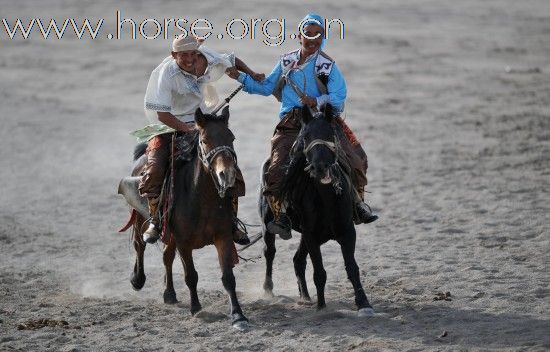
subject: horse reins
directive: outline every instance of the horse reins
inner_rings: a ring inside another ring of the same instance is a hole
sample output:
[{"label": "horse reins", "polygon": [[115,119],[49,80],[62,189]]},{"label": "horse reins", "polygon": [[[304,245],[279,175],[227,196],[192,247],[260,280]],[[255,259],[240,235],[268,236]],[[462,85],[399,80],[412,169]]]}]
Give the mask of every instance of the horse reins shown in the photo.
[{"label": "horse reins", "polygon": [[[300,67],[296,67],[288,70],[288,72],[284,75],[283,75],[285,83],[287,83],[297,95],[301,98],[305,97],[306,96],[305,91],[306,93],[307,83],[306,76],[302,69]],[[304,88],[303,90],[290,78],[290,74],[294,71],[299,71],[304,77]],[[313,108],[306,104],[307,108],[309,109],[312,114],[318,111],[317,107],[313,107]]]}]

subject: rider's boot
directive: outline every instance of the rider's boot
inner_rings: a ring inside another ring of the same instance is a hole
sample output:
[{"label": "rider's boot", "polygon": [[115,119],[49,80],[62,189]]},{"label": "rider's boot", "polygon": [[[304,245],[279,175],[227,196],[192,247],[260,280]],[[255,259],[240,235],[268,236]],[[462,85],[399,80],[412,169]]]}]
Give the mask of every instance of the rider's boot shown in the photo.
[{"label": "rider's boot", "polygon": [[369,205],[364,202],[363,196],[364,192],[363,187],[359,187],[355,192],[356,196],[354,214],[354,223],[357,225],[362,223],[367,224],[373,222],[378,219],[377,215],[373,214],[372,210]]},{"label": "rider's boot", "polygon": [[160,223],[158,214],[158,210],[159,198],[148,198],[148,205],[149,209],[150,217],[149,225],[147,229],[143,234],[143,241],[151,244],[155,243],[160,237],[160,227],[159,229]]},{"label": "rider's boot", "polygon": [[274,217],[267,225],[267,230],[274,234],[278,234],[281,239],[286,240],[292,238],[291,230],[292,228],[292,224],[291,220],[286,213],[286,208],[284,202],[278,198],[274,196],[267,196],[267,199],[273,213]]}]

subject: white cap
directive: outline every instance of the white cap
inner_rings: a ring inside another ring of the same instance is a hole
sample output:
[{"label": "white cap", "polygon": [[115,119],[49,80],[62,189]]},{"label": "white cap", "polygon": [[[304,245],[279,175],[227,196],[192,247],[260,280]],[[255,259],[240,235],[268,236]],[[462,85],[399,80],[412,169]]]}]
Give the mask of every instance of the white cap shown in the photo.
[{"label": "white cap", "polygon": [[172,43],[172,51],[175,52],[190,51],[198,49],[200,45],[200,44],[194,37],[186,35],[180,35],[174,39]]}]

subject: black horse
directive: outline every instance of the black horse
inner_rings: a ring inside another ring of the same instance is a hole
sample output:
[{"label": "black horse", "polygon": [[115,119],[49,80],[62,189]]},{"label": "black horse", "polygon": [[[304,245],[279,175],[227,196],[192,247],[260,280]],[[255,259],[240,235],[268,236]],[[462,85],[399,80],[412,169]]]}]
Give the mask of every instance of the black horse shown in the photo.
[{"label": "black horse", "polygon": [[[293,229],[302,234],[299,246],[293,259],[300,297],[305,300],[311,301],[305,279],[306,259],[309,253],[314,270],[313,277],[317,292],[317,305],[319,309],[325,307],[324,291],[326,280],[326,272],[323,266],[320,246],[332,239],[340,244],[348,278],[352,283],[355,294],[355,302],[361,315],[370,316],[374,313],[361,284],[358,266],[354,257],[356,236],[353,220],[353,205],[350,182],[343,171],[340,163],[342,154],[339,144],[339,134],[335,132],[336,125],[332,122],[335,117],[333,108],[329,105],[313,116],[308,107],[302,110],[302,127],[291,153],[291,160],[283,188],[283,196],[288,202],[288,215],[292,218]],[[265,196],[260,195],[259,208],[263,223],[263,231],[265,243],[264,252],[266,260],[266,275],[263,289],[271,296],[273,287],[272,274],[272,267],[275,254],[275,235],[267,230],[267,223],[274,217]],[[268,161],[262,166],[262,186],[263,184]]]}]

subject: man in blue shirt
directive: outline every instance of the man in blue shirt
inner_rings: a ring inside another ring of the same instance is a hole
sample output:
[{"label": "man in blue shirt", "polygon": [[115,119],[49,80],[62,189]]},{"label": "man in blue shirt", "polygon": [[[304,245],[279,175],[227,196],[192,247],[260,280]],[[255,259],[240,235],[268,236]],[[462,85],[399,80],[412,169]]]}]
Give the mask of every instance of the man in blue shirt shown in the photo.
[{"label": "man in blue shirt", "polygon": [[[286,172],[285,166],[289,163],[289,153],[301,127],[301,108],[306,105],[312,108],[318,108],[329,102],[338,111],[343,111],[347,92],[345,80],[334,61],[321,50],[324,43],[324,21],[318,14],[308,14],[301,22],[302,31],[299,36],[301,48],[283,55],[267,78],[262,81],[257,81],[246,73],[236,71],[236,69],[229,69],[228,75],[243,84],[243,90],[249,93],[267,96],[273,94],[281,103],[279,116],[281,120],[276,127],[272,139],[271,162],[267,171],[265,194],[274,213],[274,221],[267,226],[269,230],[284,239],[290,238],[291,223],[285,212],[284,204],[280,197],[280,188]],[[351,178],[356,190],[355,223],[370,223],[378,218],[363,201],[364,188],[367,183],[366,170],[368,165],[366,155],[356,138],[341,118],[336,118],[336,124],[345,136],[342,145],[350,161],[352,169]]]}]

